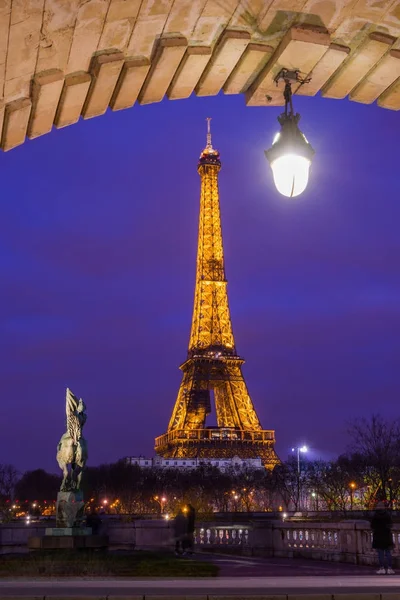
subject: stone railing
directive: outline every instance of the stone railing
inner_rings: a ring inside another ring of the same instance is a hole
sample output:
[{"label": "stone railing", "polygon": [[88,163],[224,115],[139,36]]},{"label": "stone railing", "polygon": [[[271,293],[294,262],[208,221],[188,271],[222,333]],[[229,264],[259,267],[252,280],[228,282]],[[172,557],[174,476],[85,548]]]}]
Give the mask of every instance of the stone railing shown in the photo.
[{"label": "stone railing", "polygon": [[199,523],[196,528],[195,535],[195,544],[197,547],[205,549],[218,547],[225,548],[236,548],[239,550],[244,546],[249,546],[249,541],[250,527],[248,523],[246,524],[229,525],[205,523]]},{"label": "stone railing", "polygon": [[[227,518],[225,522],[220,518],[213,521],[200,521],[196,524],[195,541],[196,548],[200,551],[209,550],[259,556],[296,557],[371,565],[376,563],[376,554],[372,547],[372,537],[369,522],[360,520],[329,522],[303,521],[289,521],[258,517],[251,520],[243,519],[237,521]],[[108,536],[110,549],[173,549],[175,543],[173,522],[164,520],[134,520],[129,523],[115,519],[103,522],[102,533]],[[45,534],[46,523],[34,525],[12,524],[0,526],[0,553],[23,552],[28,550],[28,537],[33,536],[41,536]],[[394,545],[393,554],[395,566],[400,568],[400,524],[394,524],[393,529],[393,537]]]},{"label": "stone railing", "polygon": [[[333,523],[275,521],[267,523],[254,522],[249,535],[249,548],[251,554],[284,557],[302,557],[315,559],[347,562],[370,565],[376,563],[376,553],[372,548],[372,534],[369,521],[345,521]],[[393,527],[393,555],[396,565],[400,563],[400,525],[396,524]]]}]

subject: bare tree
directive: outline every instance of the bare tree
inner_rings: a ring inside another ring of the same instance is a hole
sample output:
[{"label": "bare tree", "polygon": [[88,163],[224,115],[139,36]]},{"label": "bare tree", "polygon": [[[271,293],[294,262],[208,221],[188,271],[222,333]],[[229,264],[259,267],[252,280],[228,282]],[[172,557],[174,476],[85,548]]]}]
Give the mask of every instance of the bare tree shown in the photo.
[{"label": "bare tree", "polygon": [[18,479],[18,472],[14,466],[9,464],[0,464],[0,520],[7,520],[11,517],[10,505],[14,497],[15,486],[16,486]]},{"label": "bare tree", "polygon": [[342,510],[345,514],[348,507],[350,494],[350,484],[353,479],[348,459],[340,457],[337,461],[328,462],[320,461],[313,462],[310,466],[309,481],[314,491],[328,510]]},{"label": "bare tree", "polygon": [[370,480],[375,489],[377,494],[392,501],[393,482],[399,482],[400,456],[400,419],[388,421],[379,415],[372,415],[370,419],[365,418],[352,422],[349,428],[349,432],[352,438],[350,450],[361,457]]},{"label": "bare tree", "polygon": [[290,458],[288,461],[276,466],[273,472],[273,476],[275,480],[276,489],[281,496],[287,508],[292,505],[295,511],[301,510],[302,506],[302,498],[309,485],[309,463],[307,462],[299,467],[298,461],[294,458]]}]

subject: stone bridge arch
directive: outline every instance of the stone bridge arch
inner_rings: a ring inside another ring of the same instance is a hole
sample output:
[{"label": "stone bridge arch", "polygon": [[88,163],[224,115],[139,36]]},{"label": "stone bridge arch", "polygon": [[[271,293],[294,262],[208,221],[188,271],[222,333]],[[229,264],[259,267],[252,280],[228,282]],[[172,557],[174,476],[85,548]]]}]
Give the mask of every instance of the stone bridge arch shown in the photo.
[{"label": "stone bridge arch", "polygon": [[0,147],[9,150],[23,143],[26,137],[35,138],[50,132],[53,126],[58,128],[104,114],[108,107],[115,110],[161,101],[165,96],[172,100],[187,98],[193,93],[199,96],[212,96],[222,91],[226,94],[244,94],[248,106],[276,106],[282,104],[282,93],[272,80],[282,67],[297,69],[312,76],[312,82],[294,90],[297,94],[313,96],[319,91],[324,97],[351,100],[368,104],[377,101],[379,106],[394,110],[400,110],[400,0],[224,0],[1,0],[0,5]]}]

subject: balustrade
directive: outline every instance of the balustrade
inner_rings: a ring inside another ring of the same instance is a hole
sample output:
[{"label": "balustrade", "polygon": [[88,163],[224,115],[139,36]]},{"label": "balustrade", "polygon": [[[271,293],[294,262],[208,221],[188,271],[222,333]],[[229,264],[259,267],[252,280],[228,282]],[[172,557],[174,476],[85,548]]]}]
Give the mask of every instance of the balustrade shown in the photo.
[{"label": "balustrade", "polygon": [[[375,557],[376,552],[372,547],[372,532],[367,522],[345,521],[344,522],[324,524],[320,523],[312,523],[308,524],[291,522],[274,523],[272,528],[281,530],[281,535],[276,538],[281,540],[281,548],[275,548],[271,550],[285,550],[290,551],[309,550],[311,555],[313,550],[322,550],[329,553],[351,553],[368,557]],[[393,556],[400,556],[400,525],[396,524],[393,527]]]},{"label": "balustrade", "polygon": [[[255,519],[252,523],[228,525],[213,523],[199,523],[195,535],[195,543],[199,548],[226,547],[236,547],[247,554],[267,553],[272,556],[292,556],[297,554],[304,557],[355,562],[362,564],[376,564],[376,551],[372,549],[372,534],[368,521],[343,521],[335,523],[279,521],[267,521]],[[400,523],[393,526],[394,558],[400,563]]]},{"label": "balustrade", "polygon": [[195,533],[195,544],[202,547],[223,546],[249,546],[249,525],[218,526],[207,523],[203,524],[198,524]]}]

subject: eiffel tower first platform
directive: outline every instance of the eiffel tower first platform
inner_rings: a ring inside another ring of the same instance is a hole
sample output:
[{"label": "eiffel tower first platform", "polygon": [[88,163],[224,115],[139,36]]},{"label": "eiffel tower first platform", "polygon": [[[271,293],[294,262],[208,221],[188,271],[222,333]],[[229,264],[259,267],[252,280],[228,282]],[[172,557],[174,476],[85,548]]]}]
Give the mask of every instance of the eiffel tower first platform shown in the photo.
[{"label": "eiffel tower first platform", "polygon": [[[180,367],[184,374],[167,432],[154,440],[156,453],[167,458],[191,458],[195,457],[214,458],[226,458],[230,457],[253,458],[260,457],[267,468],[272,469],[279,461],[274,449],[275,437],[273,430],[264,430],[261,425],[246,386],[241,368],[244,361],[237,353],[232,328],[227,293],[227,282],[225,274],[218,183],[218,175],[221,165],[219,152],[213,148],[211,140],[210,123],[208,118],[207,144],[200,156],[198,171],[201,178],[200,210],[196,282],[193,316],[187,360]],[[217,427],[206,427],[206,418],[211,412],[212,394],[215,401]]]}]

